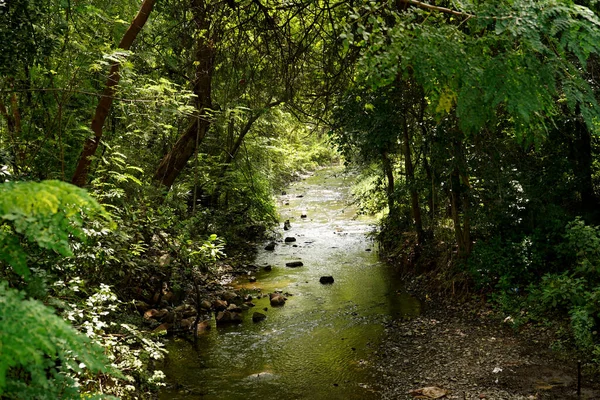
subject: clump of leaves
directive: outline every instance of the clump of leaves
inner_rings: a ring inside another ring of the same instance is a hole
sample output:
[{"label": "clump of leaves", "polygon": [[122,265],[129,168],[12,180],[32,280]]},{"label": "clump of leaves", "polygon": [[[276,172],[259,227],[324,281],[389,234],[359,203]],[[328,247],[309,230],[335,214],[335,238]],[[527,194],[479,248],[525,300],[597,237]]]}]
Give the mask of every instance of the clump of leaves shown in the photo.
[{"label": "clump of leaves", "polygon": [[20,399],[54,399],[79,398],[79,388],[76,384],[76,375],[86,370],[93,373],[106,373],[108,363],[102,352],[102,348],[83,335],[79,334],[65,321],[53,313],[53,310],[36,300],[26,299],[24,293],[9,288],[6,282],[1,282],[0,287],[0,397]]},{"label": "clump of leaves", "polygon": [[21,239],[37,244],[40,248],[54,251],[62,256],[71,256],[72,252],[69,238],[74,237],[83,240],[86,236],[83,226],[84,216],[100,218],[110,221],[110,215],[86,191],[64,182],[56,181],[46,181],[42,182],[9,182],[0,184],[0,261],[5,262],[11,266],[17,274],[27,278],[30,274],[27,264],[27,254]]}]

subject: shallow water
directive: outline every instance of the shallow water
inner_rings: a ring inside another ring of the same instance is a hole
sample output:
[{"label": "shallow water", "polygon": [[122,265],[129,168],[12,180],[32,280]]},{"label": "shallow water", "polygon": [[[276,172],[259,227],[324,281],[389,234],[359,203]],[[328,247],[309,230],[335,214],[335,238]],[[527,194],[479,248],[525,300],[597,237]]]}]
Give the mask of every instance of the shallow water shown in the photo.
[{"label": "shallow water", "polygon": [[[257,283],[249,283],[245,277],[233,283],[236,288],[245,288],[252,292],[260,290],[265,294],[278,290],[291,294],[284,307],[272,308],[267,297],[253,300],[257,306],[246,312],[243,325],[215,328],[200,338],[197,348],[183,340],[172,340],[167,346],[170,354],[164,370],[172,387],[161,392],[160,399],[272,399],[280,397],[287,399],[377,399],[376,374],[371,368],[369,360],[378,347],[386,321],[392,316],[416,316],[420,309],[419,303],[402,291],[402,286],[389,267],[378,261],[376,245],[367,237],[375,222],[372,218],[356,215],[356,210],[349,203],[349,190],[353,177],[342,173],[340,167],[321,170],[290,187],[286,195],[279,196],[281,222],[289,218],[292,228],[288,231],[280,230],[281,238],[273,252],[260,250],[255,263],[259,266],[272,265],[272,272],[256,272]],[[254,311],[264,312],[268,319],[256,324],[250,318]],[[324,275],[332,275],[336,281],[331,285],[321,285],[318,279]],[[297,268],[284,267],[288,261],[302,261],[304,266]],[[282,239],[289,236],[297,238],[295,243],[284,243]],[[305,212],[308,218],[299,218]]]}]

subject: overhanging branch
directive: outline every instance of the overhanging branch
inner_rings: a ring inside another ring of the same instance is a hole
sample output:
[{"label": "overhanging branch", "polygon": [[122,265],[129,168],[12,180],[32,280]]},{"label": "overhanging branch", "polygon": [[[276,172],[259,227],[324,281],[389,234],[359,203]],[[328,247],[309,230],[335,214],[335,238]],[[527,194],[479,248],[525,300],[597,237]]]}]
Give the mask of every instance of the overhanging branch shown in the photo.
[{"label": "overhanging branch", "polygon": [[426,10],[440,12],[456,16],[465,17],[474,17],[474,15],[468,13],[462,12],[448,8],[437,6],[432,5],[421,1],[413,0],[396,0],[400,3],[409,5],[417,7]]}]

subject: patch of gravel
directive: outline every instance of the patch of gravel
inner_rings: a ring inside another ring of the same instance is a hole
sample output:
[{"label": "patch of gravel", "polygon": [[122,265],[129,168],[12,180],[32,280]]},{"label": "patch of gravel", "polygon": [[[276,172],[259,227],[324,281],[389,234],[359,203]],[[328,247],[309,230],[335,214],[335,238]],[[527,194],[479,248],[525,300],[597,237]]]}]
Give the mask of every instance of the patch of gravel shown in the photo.
[{"label": "patch of gravel", "polygon": [[409,391],[424,387],[435,386],[448,390],[447,399],[480,399],[511,400],[556,399],[600,399],[600,387],[589,377],[585,377],[582,386],[582,396],[577,398],[577,366],[575,362],[558,361],[549,349],[549,339],[544,331],[534,329],[519,334],[505,324],[493,318],[490,310],[480,303],[469,303],[454,305],[441,301],[427,301],[424,305],[425,310],[419,317],[409,320],[394,320],[386,326],[386,336],[377,353],[375,363],[380,384],[377,390],[383,399],[414,399]]}]

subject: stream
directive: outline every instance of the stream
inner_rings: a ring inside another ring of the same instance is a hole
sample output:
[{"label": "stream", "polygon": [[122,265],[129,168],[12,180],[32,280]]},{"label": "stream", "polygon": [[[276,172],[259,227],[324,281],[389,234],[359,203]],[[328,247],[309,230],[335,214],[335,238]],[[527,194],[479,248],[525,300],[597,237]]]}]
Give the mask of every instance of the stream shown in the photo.
[{"label": "stream", "polygon": [[[213,328],[201,337],[196,347],[183,339],[172,339],[167,343],[168,359],[163,369],[170,385],[160,392],[160,399],[269,399],[280,397],[287,399],[378,399],[377,375],[370,363],[384,333],[384,324],[393,317],[418,315],[421,305],[402,290],[402,284],[390,268],[378,260],[376,244],[366,235],[374,229],[375,219],[367,216],[358,216],[350,201],[349,191],[355,177],[344,173],[342,167],[333,167],[320,170],[289,187],[286,194],[277,197],[281,224],[277,231],[279,237],[274,251],[263,250],[266,243],[261,245],[255,263],[261,269],[255,274],[257,281],[251,284],[246,276],[231,283],[236,289],[245,289],[253,295],[260,289],[264,295],[279,289],[288,296],[284,307],[271,308],[268,296],[253,300],[257,306],[245,312],[243,324],[217,328],[212,320]],[[254,310],[267,314],[267,319],[257,323],[251,322]],[[331,275],[336,281],[326,286],[318,281],[323,275]],[[303,267],[287,268],[285,262],[302,261]],[[290,221],[291,229],[284,231],[282,226],[285,219]],[[296,237],[296,242],[284,243],[284,237]],[[272,265],[272,272],[262,270],[265,265]]]}]

